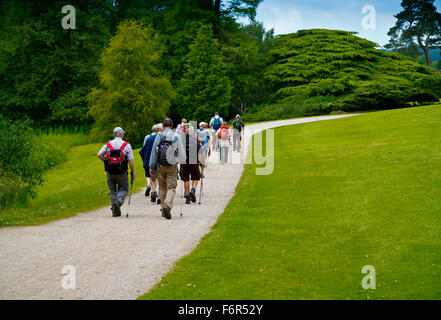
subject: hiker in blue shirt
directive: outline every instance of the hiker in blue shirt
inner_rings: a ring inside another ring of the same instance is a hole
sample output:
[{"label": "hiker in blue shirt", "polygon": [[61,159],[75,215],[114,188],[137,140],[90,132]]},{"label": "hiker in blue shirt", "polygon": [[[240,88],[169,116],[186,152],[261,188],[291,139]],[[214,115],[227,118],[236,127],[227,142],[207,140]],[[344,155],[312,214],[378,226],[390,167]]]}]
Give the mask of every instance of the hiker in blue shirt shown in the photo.
[{"label": "hiker in blue shirt", "polygon": [[202,145],[202,149],[200,153],[200,155],[201,177],[204,178],[204,173],[203,175],[204,170],[207,166],[208,162],[208,158],[210,154],[210,134],[204,122],[201,122],[199,126],[201,128],[197,130],[197,135],[199,140]]},{"label": "hiker in blue shirt", "polygon": [[214,117],[212,117],[210,121],[209,126],[211,129],[211,133],[212,139],[211,139],[214,150],[214,151],[218,151],[219,150],[218,139],[216,133],[219,130],[223,123],[223,119],[220,116],[219,112],[215,112]]},{"label": "hiker in blue shirt", "polygon": [[[143,147],[139,152],[141,157],[143,161],[143,165],[147,181],[147,188],[145,194],[146,197],[151,196],[151,202],[160,204],[160,199],[158,195],[157,186],[157,167],[154,167],[153,170],[150,170],[149,163],[151,155],[153,148],[153,144],[155,140],[158,133],[162,131],[162,124],[157,124],[152,127],[152,135],[147,136]],[[151,195],[149,194],[151,190]]]}]

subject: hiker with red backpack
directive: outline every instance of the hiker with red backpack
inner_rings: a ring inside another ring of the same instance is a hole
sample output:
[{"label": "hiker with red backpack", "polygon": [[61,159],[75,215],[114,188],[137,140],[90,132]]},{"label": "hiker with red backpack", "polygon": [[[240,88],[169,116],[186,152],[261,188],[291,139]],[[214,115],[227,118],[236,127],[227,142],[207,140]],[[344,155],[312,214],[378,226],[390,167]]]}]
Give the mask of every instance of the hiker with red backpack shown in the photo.
[{"label": "hiker with red backpack", "polygon": [[220,156],[220,163],[223,164],[227,164],[228,162],[228,153],[230,145],[230,141],[231,135],[230,130],[226,121],[225,120],[219,129],[216,134],[217,137],[219,142]]},{"label": "hiker with red backpack", "polygon": [[161,202],[161,208],[162,216],[167,219],[171,219],[171,211],[173,207],[173,203],[177,185],[178,170],[177,167],[178,163],[182,163],[186,161],[185,149],[183,146],[181,136],[172,130],[173,122],[169,117],[163,121],[163,132],[159,133],[156,137],[153,144],[149,163],[150,171],[156,167],[157,167],[157,177],[159,181],[159,191]]},{"label": "hiker with red backpack", "polygon": [[121,216],[121,208],[124,203],[124,200],[129,190],[128,171],[128,166],[130,166],[131,172],[131,179],[132,183],[135,178],[134,159],[133,151],[131,145],[127,142],[123,141],[125,131],[121,127],[116,127],[113,131],[114,139],[104,145],[100,150],[97,155],[100,160],[104,162],[105,170],[107,173],[107,181],[110,192],[111,208],[113,218],[116,217]]}]

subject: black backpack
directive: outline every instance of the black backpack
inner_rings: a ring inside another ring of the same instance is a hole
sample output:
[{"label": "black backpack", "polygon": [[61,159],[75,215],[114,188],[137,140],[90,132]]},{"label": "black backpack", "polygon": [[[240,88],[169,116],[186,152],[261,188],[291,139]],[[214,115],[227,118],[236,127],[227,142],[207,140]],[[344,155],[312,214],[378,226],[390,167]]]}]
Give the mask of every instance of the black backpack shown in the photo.
[{"label": "black backpack", "polygon": [[158,146],[158,163],[161,165],[172,165],[168,162],[167,157],[168,151],[171,146],[172,146],[173,142],[169,140],[165,139],[167,138],[167,136],[163,136],[160,141],[159,145]]},{"label": "black backpack", "polygon": [[233,124],[234,129],[238,130],[240,133],[242,129],[242,122],[240,120],[236,120]]}]

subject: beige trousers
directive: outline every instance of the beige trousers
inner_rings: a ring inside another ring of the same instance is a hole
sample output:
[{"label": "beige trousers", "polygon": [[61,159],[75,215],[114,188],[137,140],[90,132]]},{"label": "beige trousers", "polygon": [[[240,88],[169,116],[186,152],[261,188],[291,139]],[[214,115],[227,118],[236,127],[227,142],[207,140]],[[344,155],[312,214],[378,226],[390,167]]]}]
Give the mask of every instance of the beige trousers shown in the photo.
[{"label": "beige trousers", "polygon": [[161,207],[164,207],[165,203],[171,210],[173,207],[173,202],[176,191],[177,183],[177,165],[159,165],[159,169],[157,173],[158,174],[159,188],[159,194],[161,202]]}]

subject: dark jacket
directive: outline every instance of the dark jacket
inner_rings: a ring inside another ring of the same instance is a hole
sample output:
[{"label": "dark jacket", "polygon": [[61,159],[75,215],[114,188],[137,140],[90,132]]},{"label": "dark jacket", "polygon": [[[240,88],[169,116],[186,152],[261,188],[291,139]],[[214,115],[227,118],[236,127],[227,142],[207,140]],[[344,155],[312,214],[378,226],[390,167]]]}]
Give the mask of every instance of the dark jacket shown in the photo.
[{"label": "dark jacket", "polygon": [[145,168],[149,168],[149,162],[151,154],[153,148],[153,144],[157,135],[158,134],[152,134],[146,141],[146,142],[143,147],[139,152],[140,155],[143,161],[143,167]]}]

